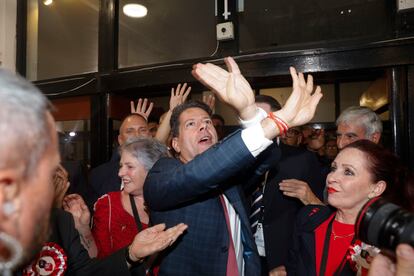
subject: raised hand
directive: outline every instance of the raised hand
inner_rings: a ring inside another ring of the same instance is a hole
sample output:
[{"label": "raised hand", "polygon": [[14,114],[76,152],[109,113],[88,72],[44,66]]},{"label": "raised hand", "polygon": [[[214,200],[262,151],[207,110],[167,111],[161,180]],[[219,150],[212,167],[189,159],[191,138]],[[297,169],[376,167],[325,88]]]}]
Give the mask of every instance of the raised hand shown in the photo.
[{"label": "raised hand", "polygon": [[146,97],[143,101],[142,98],[139,98],[136,108],[135,109],[134,101],[131,101],[130,104],[131,109],[130,110],[131,113],[136,113],[142,116],[148,121],[149,116],[153,108],[154,103],[152,102],[148,105],[148,100]]},{"label": "raised hand", "polygon": [[203,64],[199,63],[194,65],[193,68],[192,73],[194,77],[210,89],[211,89],[220,100],[228,104],[237,111],[241,119],[248,120],[254,117],[256,113],[256,108],[253,91],[246,79],[241,74],[238,66],[231,56],[224,59],[228,71],[227,71],[211,63]]},{"label": "raised hand", "polygon": [[165,224],[159,224],[148,228],[138,233],[135,237],[132,243],[129,248],[130,257],[133,261],[137,261],[151,255],[159,252],[172,245],[177,239],[187,228],[188,226],[182,223],[179,224],[166,230],[165,229]]},{"label": "raised hand", "polygon": [[281,118],[287,123],[289,127],[298,126],[305,124],[310,121],[313,117],[316,110],[317,105],[322,97],[321,89],[318,85],[314,92],[313,77],[309,74],[306,82],[303,73],[297,73],[294,67],[290,67],[290,73],[292,78],[293,84],[293,90],[291,94],[286,103],[281,110],[275,112],[275,115]]},{"label": "raised hand", "polygon": [[203,95],[202,101],[209,106],[209,108],[213,111],[215,107],[215,99],[214,95]]},{"label": "raised hand", "polygon": [[188,86],[187,88],[187,83],[182,84],[184,85],[178,84],[176,88],[177,89],[171,88],[171,92],[170,103],[169,103],[171,112],[176,106],[177,106],[185,102],[191,90],[191,86]]},{"label": "raised hand", "polygon": [[74,219],[75,224],[75,228],[80,232],[82,232],[86,230],[89,230],[90,216],[90,212],[82,197],[80,195],[76,194],[71,194],[66,196],[63,200],[63,206],[64,210],[71,213]]}]

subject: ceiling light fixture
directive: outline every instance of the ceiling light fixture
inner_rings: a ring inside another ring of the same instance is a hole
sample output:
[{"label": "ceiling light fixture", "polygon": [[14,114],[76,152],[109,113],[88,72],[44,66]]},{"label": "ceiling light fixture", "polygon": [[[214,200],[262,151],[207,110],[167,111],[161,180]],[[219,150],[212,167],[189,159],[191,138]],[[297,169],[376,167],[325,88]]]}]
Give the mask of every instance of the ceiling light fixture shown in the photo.
[{"label": "ceiling light fixture", "polygon": [[52,4],[53,2],[53,0],[43,0],[44,5],[46,5],[47,6]]},{"label": "ceiling light fixture", "polygon": [[123,6],[123,13],[128,16],[130,17],[137,18],[144,17],[147,15],[148,9],[144,6],[140,4],[127,4]]}]

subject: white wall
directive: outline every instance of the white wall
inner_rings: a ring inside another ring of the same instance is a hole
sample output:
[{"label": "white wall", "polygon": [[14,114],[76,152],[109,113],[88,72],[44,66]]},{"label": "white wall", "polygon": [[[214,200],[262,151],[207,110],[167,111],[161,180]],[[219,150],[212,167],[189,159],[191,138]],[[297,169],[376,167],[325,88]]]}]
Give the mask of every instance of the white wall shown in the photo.
[{"label": "white wall", "polygon": [[0,3],[0,67],[6,68],[12,71],[16,70],[15,60],[16,54],[16,16],[17,0],[1,0]]}]

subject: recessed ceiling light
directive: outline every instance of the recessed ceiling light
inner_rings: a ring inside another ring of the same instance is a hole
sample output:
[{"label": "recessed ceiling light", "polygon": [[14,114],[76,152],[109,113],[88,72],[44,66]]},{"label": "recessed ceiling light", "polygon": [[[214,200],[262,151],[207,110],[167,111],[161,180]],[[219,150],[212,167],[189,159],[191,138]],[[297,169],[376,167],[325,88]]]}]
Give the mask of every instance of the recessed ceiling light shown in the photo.
[{"label": "recessed ceiling light", "polygon": [[126,4],[125,6],[124,4],[123,10],[124,14],[130,17],[138,18],[140,17],[144,17],[146,16],[148,11],[146,7],[140,4]]},{"label": "recessed ceiling light", "polygon": [[44,5],[46,5],[47,6],[52,4],[53,2],[53,0],[43,0]]}]

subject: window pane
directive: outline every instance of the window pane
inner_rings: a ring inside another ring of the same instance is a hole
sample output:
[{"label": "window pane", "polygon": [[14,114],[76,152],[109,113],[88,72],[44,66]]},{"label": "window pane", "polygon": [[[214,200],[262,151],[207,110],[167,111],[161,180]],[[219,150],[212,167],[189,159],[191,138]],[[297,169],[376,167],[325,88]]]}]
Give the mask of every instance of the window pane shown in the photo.
[{"label": "window pane", "polygon": [[53,1],[51,5],[45,5],[43,0],[28,0],[27,39],[27,77],[31,80],[38,80],[58,77],[88,72],[97,71],[98,20],[99,18],[99,0],[78,0],[76,1],[64,0]]},{"label": "window pane", "polygon": [[393,33],[392,27],[394,24],[393,1],[375,0],[336,1],[328,0],[303,1],[299,0],[283,1],[267,0],[245,0],[245,7],[244,12],[239,13],[240,30],[240,48],[242,52],[260,49],[280,47],[299,48],[309,48],[311,43],[315,46],[321,47],[326,46],[328,42],[336,42],[343,46],[346,43],[351,43],[356,40],[363,40],[370,41],[390,38]]},{"label": "window pane", "polygon": [[85,165],[89,165],[90,161],[90,98],[87,96],[83,96],[79,97],[75,97],[51,100],[54,107],[53,113],[52,113],[56,121],[57,128],[59,135],[59,140],[61,156],[62,161],[78,161]]},{"label": "window pane", "polygon": [[216,34],[215,1],[207,0],[183,0],[145,1],[148,11],[147,16],[140,18],[134,18],[126,16],[122,11],[125,4],[131,2],[126,0],[120,0],[119,17],[119,67],[137,66],[142,65],[168,62],[186,59],[210,56],[215,52],[217,44],[216,39]]},{"label": "window pane", "polygon": [[[323,96],[319,103],[315,113],[315,115],[311,122],[330,122],[335,121],[335,104],[334,85],[332,84],[321,85],[321,87],[323,92]],[[277,99],[279,103],[283,106],[292,92],[292,86],[288,87],[277,88],[261,89],[259,94],[271,96],[276,99]]]}]

